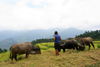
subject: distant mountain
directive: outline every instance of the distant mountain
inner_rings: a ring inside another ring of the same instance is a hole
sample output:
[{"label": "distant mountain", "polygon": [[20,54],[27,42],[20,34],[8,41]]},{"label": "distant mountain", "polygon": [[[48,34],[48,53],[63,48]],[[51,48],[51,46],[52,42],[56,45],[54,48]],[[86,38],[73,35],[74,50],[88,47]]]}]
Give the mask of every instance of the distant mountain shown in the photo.
[{"label": "distant mountain", "polygon": [[25,42],[29,41],[30,42],[37,39],[46,38],[53,38],[54,32],[54,31],[58,31],[58,32],[62,38],[63,39],[65,39],[71,37],[75,37],[75,36],[85,32],[84,30],[80,30],[73,28],[63,29],[57,28],[53,28],[55,29],[50,29],[46,30],[40,29],[30,30],[24,31],[26,30],[22,31],[17,31],[9,30],[1,31],[0,34],[0,42],[1,42],[6,39],[12,38],[19,43]]},{"label": "distant mountain", "polygon": [[19,42],[25,42],[29,41],[30,42],[37,39],[46,38],[53,38],[54,32],[56,30],[59,32],[63,31],[65,29],[59,29],[57,28],[55,29],[44,30],[40,29],[30,30],[26,32],[25,33],[13,38],[14,39]]},{"label": "distant mountain", "polygon": [[30,30],[24,31],[26,30],[22,31],[17,31],[9,30],[1,31],[0,34],[0,47],[5,48],[6,47],[7,48],[13,44],[16,43],[31,42],[34,40],[38,39],[47,38],[53,38],[54,32],[57,31],[58,31],[58,33],[61,37],[62,39],[66,39],[72,37],[76,37],[74,36],[79,35],[85,32],[84,30],[79,30],[74,28],[70,28],[66,29],[54,28],[56,29],[50,29],[46,30],[40,29]]},{"label": "distant mountain", "polygon": [[1,31],[0,34],[0,42],[6,39],[13,38],[25,33],[26,32],[28,31],[20,31],[8,30],[3,30],[5,31]]},{"label": "distant mountain", "polygon": [[3,48],[9,49],[11,45],[15,44],[16,43],[18,42],[11,38],[8,39],[6,39],[1,42],[0,43],[0,48],[5,49]]},{"label": "distant mountain", "polygon": [[80,30],[73,28],[70,28],[66,29],[59,33],[61,35],[62,39],[73,38],[77,35],[79,35],[85,32],[84,30]]}]

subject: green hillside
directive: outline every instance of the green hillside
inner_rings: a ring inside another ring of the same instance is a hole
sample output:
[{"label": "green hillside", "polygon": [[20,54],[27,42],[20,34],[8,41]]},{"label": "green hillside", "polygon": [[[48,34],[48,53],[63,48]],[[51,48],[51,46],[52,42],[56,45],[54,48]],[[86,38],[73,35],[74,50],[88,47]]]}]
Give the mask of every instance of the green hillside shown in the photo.
[{"label": "green hillside", "polygon": [[10,59],[10,52],[6,52],[4,53],[0,53],[0,62],[5,61]]},{"label": "green hillside", "polygon": [[65,53],[64,53],[61,51],[59,56],[55,56],[55,51],[53,45],[54,47],[54,42],[43,43],[39,43],[35,45],[39,45],[41,49],[42,53],[43,54],[31,55],[30,53],[29,57],[30,58],[27,58],[26,60],[25,55],[26,54],[20,55],[16,58],[18,58],[18,61],[15,61],[14,59],[14,63],[11,63],[11,62],[10,58],[9,60],[10,52],[2,53],[0,55],[0,66],[5,67],[82,67],[80,66],[85,67],[90,67],[88,66],[92,67],[91,66],[97,67],[100,66],[100,48],[99,50],[100,46],[100,41],[94,41],[94,44],[96,49],[93,49],[92,45],[91,48],[88,52],[88,47],[87,45],[84,51],[71,50],[67,50],[67,48]]},{"label": "green hillside", "polygon": [[78,35],[77,34],[75,38],[78,38],[89,37],[93,38],[93,40],[100,40],[100,30],[95,30],[97,31],[85,31],[85,33]]}]

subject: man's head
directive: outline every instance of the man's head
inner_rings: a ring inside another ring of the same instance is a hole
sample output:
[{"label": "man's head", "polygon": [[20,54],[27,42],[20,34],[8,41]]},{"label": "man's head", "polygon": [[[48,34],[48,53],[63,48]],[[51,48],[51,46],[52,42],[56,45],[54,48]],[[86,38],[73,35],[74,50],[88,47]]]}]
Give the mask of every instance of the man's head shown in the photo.
[{"label": "man's head", "polygon": [[55,31],[54,35],[55,33],[55,35],[59,33],[56,31]]}]

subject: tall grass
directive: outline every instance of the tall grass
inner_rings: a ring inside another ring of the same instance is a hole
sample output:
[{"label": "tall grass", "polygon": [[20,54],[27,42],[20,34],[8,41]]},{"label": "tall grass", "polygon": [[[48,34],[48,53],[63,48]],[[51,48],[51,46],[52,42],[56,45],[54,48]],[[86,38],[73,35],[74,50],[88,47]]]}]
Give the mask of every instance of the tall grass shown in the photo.
[{"label": "tall grass", "polygon": [[9,60],[10,56],[10,52],[5,52],[7,53],[1,53],[0,56],[0,61],[2,61]]},{"label": "tall grass", "polygon": [[38,46],[42,49],[41,50],[42,53],[48,50],[54,51],[54,42],[49,42],[47,43],[39,43],[35,45]]},{"label": "tall grass", "polygon": [[[55,51],[54,46],[54,42],[49,42],[47,43],[39,43],[35,45],[37,46],[38,45],[41,49],[42,54],[43,53],[49,50],[51,51]],[[0,53],[0,62],[7,60],[9,60],[10,52],[5,52],[7,53]],[[100,48],[100,41],[93,41],[94,43],[95,49],[96,49]],[[89,46],[87,46],[86,45],[85,50],[88,50]],[[92,44],[90,48],[90,49],[94,49],[92,46]],[[60,51],[63,52],[63,50]],[[66,50],[67,52],[67,49]],[[24,56],[25,56],[25,55],[24,54]],[[20,56],[19,55],[19,57],[20,57]]]},{"label": "tall grass", "polygon": [[66,52],[64,53],[60,53],[60,55],[58,56],[55,55],[54,51],[49,51],[48,49],[48,51],[41,54],[33,55],[28,55],[30,56],[26,59],[27,58],[22,58],[26,56],[24,55],[19,56],[19,61],[15,61],[15,59],[12,64],[11,61],[5,62],[0,62],[0,67],[100,67],[100,49],[97,50],[92,50],[88,51],[84,50],[86,51],[80,51],[77,53],[73,51],[70,53]]}]

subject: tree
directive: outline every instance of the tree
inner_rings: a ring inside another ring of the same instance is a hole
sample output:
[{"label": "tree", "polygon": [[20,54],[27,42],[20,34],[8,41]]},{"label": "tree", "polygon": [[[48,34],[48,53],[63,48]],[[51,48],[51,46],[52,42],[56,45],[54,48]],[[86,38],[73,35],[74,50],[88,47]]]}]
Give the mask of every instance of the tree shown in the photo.
[{"label": "tree", "polygon": [[53,38],[47,39],[45,39],[41,38],[43,39],[38,39],[31,42],[33,45],[37,44],[38,43],[49,42],[54,42],[54,39]]},{"label": "tree", "polygon": [[3,49],[3,52],[7,52],[7,49]]},{"label": "tree", "polygon": [[77,34],[75,38],[77,38],[90,37],[94,39],[92,40],[100,40],[100,30],[95,30],[97,31],[92,31],[88,32],[90,31],[85,31],[85,33],[78,35]]},{"label": "tree", "polygon": [[0,47],[0,53],[4,52],[3,51]]}]

